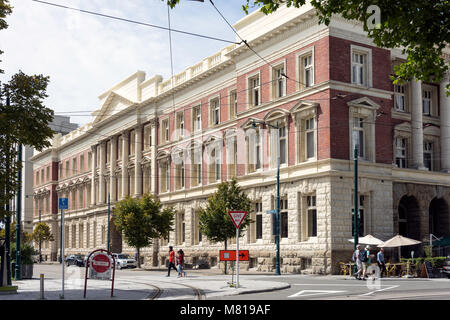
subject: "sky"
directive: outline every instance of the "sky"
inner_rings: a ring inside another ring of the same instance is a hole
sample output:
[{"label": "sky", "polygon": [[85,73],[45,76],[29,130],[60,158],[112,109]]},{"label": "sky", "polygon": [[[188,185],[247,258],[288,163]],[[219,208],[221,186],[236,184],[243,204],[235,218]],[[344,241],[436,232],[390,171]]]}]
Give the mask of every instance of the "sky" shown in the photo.
[{"label": "sky", "polygon": [[[0,75],[0,81],[5,82],[10,80],[12,75],[21,70],[27,74],[42,74],[51,77],[47,91],[48,97],[44,102],[46,106],[54,110],[56,115],[71,116],[71,121],[83,125],[93,120],[90,113],[100,107],[98,97],[113,86],[139,70],[146,72],[147,79],[156,74],[162,75],[165,80],[171,76],[171,66],[168,31],[92,15],[35,2],[31,0],[10,0],[14,12],[6,18],[9,28],[0,31],[0,49],[4,51],[0,58],[0,68],[6,72]],[[168,27],[168,11],[165,2],[157,0],[46,0],[52,3],[160,26]],[[237,40],[236,35],[220,16],[208,0],[201,2],[181,0],[179,5],[170,11],[171,28],[233,41]],[[225,42],[202,38],[171,32],[174,69],[174,75],[229,45]],[[246,15],[241,8],[245,0],[214,0],[215,5],[232,25]]]}]

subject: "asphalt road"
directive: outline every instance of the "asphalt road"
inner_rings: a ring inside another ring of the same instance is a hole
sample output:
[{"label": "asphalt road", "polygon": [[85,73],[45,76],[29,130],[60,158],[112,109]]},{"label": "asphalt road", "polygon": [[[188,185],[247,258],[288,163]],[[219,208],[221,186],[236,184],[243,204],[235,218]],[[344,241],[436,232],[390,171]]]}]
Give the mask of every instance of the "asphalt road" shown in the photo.
[{"label": "asphalt road", "polygon": [[[253,294],[247,294],[230,296],[214,297],[214,300],[336,300],[450,300],[450,279],[399,279],[392,278],[369,281],[356,280],[347,276],[326,276],[304,275],[279,275],[263,274],[254,275],[255,280],[284,282],[291,284],[289,289]],[[61,264],[54,265],[35,265],[34,278],[39,277],[39,273],[44,273],[46,279],[61,279]],[[165,273],[165,271],[116,270],[116,276],[142,276],[146,274]],[[187,270],[188,273],[217,274],[207,270]],[[83,279],[85,268],[80,268],[79,276]]]}]

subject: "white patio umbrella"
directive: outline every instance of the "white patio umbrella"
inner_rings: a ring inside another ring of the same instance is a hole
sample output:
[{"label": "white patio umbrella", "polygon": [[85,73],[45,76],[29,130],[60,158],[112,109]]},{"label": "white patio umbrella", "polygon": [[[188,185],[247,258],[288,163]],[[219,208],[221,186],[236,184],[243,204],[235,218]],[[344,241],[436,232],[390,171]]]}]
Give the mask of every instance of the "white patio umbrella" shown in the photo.
[{"label": "white patio umbrella", "polygon": [[[369,234],[363,237],[361,237],[358,239],[358,243],[360,244],[371,245],[379,245],[383,243],[383,241]],[[347,240],[353,243],[354,241],[354,239],[349,239]]]},{"label": "white patio umbrella", "polygon": [[399,258],[399,262],[401,258],[401,252],[400,248],[403,246],[409,246],[419,244],[422,242],[399,235],[397,235],[392,238],[377,246],[383,248],[398,247]]}]

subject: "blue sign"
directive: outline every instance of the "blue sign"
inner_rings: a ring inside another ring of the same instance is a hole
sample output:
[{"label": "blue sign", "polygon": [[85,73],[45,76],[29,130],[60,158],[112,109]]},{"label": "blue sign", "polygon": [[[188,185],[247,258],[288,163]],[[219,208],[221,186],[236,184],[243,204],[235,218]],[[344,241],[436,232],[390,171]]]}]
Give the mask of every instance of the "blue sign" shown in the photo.
[{"label": "blue sign", "polygon": [[59,198],[59,208],[60,210],[67,209],[68,209],[68,198]]},{"label": "blue sign", "polygon": [[276,214],[277,212],[277,210],[269,210],[265,212],[268,214]]}]

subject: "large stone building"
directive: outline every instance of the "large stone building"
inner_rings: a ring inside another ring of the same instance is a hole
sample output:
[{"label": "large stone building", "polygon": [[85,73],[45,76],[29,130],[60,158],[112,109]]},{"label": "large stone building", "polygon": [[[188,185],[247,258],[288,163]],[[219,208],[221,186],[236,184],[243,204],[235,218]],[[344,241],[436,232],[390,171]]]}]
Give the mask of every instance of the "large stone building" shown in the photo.
[{"label": "large stone building", "polygon": [[[265,212],[274,208],[276,189],[276,152],[279,145],[281,174],[281,272],[336,273],[339,261],[349,261],[353,245],[347,240],[352,238],[353,178],[353,146],[358,144],[360,235],[370,234],[385,240],[398,233],[421,240],[433,233],[437,236],[450,236],[450,104],[445,92],[448,76],[440,83],[424,83],[417,81],[394,86],[389,78],[394,65],[405,59],[400,50],[376,47],[359,25],[336,16],[329,26],[319,25],[313,7],[305,6],[300,9],[282,7],[270,16],[255,12],[237,22],[234,27],[258,55],[244,45],[231,45],[167,80],[157,75],[147,79],[144,72],[138,71],[102,94],[94,121],[64,136],[55,137],[51,148],[35,155],[35,196],[44,195],[42,219],[50,224],[57,240],[44,245],[44,254],[54,260],[58,256],[60,217],[57,207],[57,196],[69,197],[69,208],[65,216],[66,253],[85,253],[106,245],[108,195],[112,205],[127,195],[138,197],[147,192],[156,194],[164,204],[177,208],[174,229],[168,240],[158,240],[150,247],[143,250],[144,263],[152,266],[165,265],[169,245],[184,249],[188,263],[196,264],[205,262],[214,267],[223,244],[212,243],[199,233],[198,210],[221,182],[235,176],[255,204],[251,216],[254,221],[241,239],[240,248],[250,250],[250,261],[242,267],[270,271],[274,269],[275,251],[273,216]],[[112,230],[112,250],[133,253],[116,231]],[[278,131],[268,124],[279,125]]]}]

